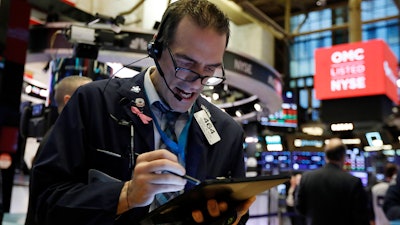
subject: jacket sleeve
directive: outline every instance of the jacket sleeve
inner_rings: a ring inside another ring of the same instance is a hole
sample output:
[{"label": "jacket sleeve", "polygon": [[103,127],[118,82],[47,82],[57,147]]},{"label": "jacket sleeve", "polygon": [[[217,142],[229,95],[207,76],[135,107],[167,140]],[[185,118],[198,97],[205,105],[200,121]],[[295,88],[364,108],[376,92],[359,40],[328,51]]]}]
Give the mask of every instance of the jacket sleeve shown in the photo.
[{"label": "jacket sleeve", "polygon": [[[118,218],[116,212],[120,193],[123,186],[123,181],[95,182],[88,182],[88,170],[97,162],[119,172],[115,168],[121,166],[105,160],[101,160],[94,154],[95,144],[113,139],[105,128],[103,123],[108,123],[102,118],[107,118],[103,108],[105,104],[99,100],[95,100],[94,94],[91,99],[87,99],[87,95],[82,94],[78,89],[70,100],[57,120],[47,142],[43,144],[43,148],[37,157],[32,172],[31,187],[31,197],[36,223],[42,225],[98,224],[118,224],[129,216],[125,215]],[[123,180],[123,176],[117,179]],[[131,210],[127,215],[135,210]],[[116,140],[121,141],[121,138]]]},{"label": "jacket sleeve", "polygon": [[307,213],[306,208],[307,202],[307,197],[305,183],[307,182],[305,182],[307,178],[307,174],[304,174],[301,179],[300,182],[300,183],[296,189],[296,192],[294,193],[295,199],[295,210],[301,214],[304,215],[308,214]]}]

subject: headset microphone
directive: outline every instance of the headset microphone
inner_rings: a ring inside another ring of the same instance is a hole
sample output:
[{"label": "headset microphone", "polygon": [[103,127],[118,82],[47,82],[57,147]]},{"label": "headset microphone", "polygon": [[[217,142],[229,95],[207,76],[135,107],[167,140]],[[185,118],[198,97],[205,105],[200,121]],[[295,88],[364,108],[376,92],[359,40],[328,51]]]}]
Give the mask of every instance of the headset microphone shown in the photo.
[{"label": "headset microphone", "polygon": [[155,61],[155,66],[156,64],[157,69],[159,72],[164,81],[164,82],[168,89],[178,101],[181,101],[182,99],[182,97],[180,96],[172,90],[167,82],[164,74],[157,60],[158,59],[153,60]]}]

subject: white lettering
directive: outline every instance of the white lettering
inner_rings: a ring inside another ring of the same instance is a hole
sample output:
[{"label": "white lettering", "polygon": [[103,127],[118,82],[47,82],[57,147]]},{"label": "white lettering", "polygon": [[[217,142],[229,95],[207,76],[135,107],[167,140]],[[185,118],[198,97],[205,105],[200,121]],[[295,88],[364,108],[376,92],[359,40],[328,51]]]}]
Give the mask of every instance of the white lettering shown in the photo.
[{"label": "white lettering", "polygon": [[236,59],[234,59],[234,69],[236,69],[245,73],[249,75],[253,74],[252,73],[252,65],[249,63],[247,63],[243,61]]},{"label": "white lettering", "polygon": [[342,66],[336,67],[331,67],[330,72],[331,77],[339,76],[354,75],[359,75],[364,74],[364,73],[366,70],[366,66],[363,64],[359,64],[351,65],[347,64]]},{"label": "white lettering", "polygon": [[332,63],[336,63],[334,64],[340,63],[356,61],[360,61],[364,59],[364,49],[362,48],[357,48],[357,49],[345,51],[337,51],[333,53],[332,52],[331,59]]},{"label": "white lettering", "polygon": [[339,91],[348,90],[365,89],[366,87],[365,81],[365,77],[352,77],[354,78],[341,79],[331,80],[331,90],[332,92]]}]

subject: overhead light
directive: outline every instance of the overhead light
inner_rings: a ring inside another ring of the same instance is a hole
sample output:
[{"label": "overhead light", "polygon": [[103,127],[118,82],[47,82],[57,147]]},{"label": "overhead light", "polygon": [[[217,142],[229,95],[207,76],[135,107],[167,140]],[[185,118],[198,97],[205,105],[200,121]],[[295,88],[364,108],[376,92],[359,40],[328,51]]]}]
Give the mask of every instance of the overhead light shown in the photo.
[{"label": "overhead light", "polygon": [[214,100],[218,100],[220,97],[218,93],[213,93],[212,96],[213,101]]},{"label": "overhead light", "polygon": [[339,123],[335,124],[331,124],[331,130],[334,131],[350,131],[354,129],[354,127],[353,123]]},{"label": "overhead light", "polygon": [[235,113],[235,114],[237,117],[241,117],[243,115],[241,111],[240,110],[236,110]]},{"label": "overhead light", "polygon": [[263,111],[262,110],[262,108],[260,104],[259,103],[255,103],[254,105],[254,109],[259,112]]},{"label": "overhead light", "polygon": [[302,130],[302,132],[310,135],[316,136],[320,136],[322,135],[324,131],[323,128],[319,127],[303,127]]}]

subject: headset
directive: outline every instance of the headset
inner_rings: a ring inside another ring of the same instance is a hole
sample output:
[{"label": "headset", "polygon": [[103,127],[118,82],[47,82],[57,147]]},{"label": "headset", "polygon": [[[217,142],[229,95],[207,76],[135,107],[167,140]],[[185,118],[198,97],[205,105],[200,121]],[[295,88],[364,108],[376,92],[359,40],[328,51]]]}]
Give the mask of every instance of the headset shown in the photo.
[{"label": "headset", "polygon": [[151,42],[150,41],[147,47],[148,55],[155,60],[158,60],[161,56],[164,47],[164,43],[161,41],[160,40],[163,35],[165,27],[166,22],[170,16],[170,8],[168,8],[165,12],[163,17],[160,23],[157,35]]},{"label": "headset", "polygon": [[161,22],[159,28],[157,35],[152,41],[150,41],[147,47],[148,54],[152,59],[153,57],[156,66],[167,87],[169,90],[178,101],[182,101],[182,97],[180,96],[171,89],[170,86],[166,80],[164,73],[159,64],[158,61],[160,59],[162,52],[164,48],[164,43],[160,40],[163,34],[165,27],[166,22],[170,16],[170,8],[168,8],[166,12],[165,12]]}]

